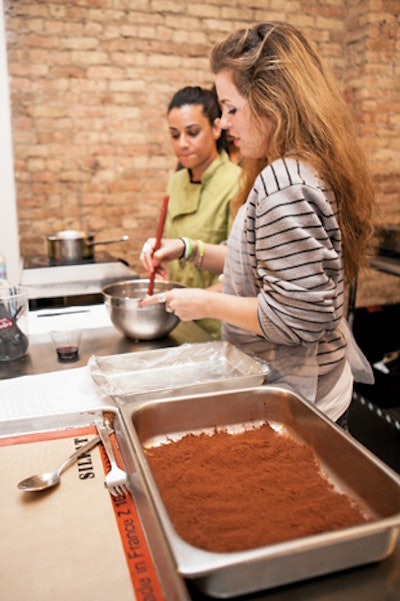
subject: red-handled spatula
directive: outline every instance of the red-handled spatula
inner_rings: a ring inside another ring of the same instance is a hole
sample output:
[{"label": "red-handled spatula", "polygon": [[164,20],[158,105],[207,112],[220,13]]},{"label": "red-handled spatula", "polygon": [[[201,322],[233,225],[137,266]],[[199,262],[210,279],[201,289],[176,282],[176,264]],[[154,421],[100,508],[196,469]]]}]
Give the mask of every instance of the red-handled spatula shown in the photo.
[{"label": "red-handled spatula", "polygon": [[[154,252],[160,248],[161,242],[166,216],[169,199],[169,195],[164,195],[163,201],[159,220],[157,233],[156,242],[154,249]],[[155,271],[153,271],[150,277],[147,294],[149,296],[153,295],[155,275]]]}]

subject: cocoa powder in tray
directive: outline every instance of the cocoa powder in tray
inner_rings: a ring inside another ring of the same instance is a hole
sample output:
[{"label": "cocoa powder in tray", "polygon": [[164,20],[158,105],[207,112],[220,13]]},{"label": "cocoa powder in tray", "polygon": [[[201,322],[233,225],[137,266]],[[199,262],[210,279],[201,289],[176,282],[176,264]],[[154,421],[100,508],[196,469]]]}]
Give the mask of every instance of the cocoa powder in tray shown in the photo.
[{"label": "cocoa powder in tray", "polygon": [[175,530],[187,542],[196,547],[213,552],[229,552],[245,550],[372,521],[349,496],[339,492],[323,475],[311,446],[298,442],[294,438],[278,433],[266,423],[259,427],[233,434],[217,430],[211,436],[206,433],[186,435],[180,439],[144,450],[154,478]]}]

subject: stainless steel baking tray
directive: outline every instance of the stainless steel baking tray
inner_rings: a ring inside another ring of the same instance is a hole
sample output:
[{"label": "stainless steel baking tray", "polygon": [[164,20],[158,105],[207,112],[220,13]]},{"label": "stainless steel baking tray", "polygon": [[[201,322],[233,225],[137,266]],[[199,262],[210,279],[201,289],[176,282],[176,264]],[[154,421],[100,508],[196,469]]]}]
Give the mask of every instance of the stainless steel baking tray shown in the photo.
[{"label": "stainless steel baking tray", "polygon": [[[151,500],[140,477],[134,471],[133,456],[130,441],[118,410],[112,406],[102,405],[96,408],[85,411],[67,411],[23,418],[1,420],[0,439],[0,445],[3,438],[15,437],[15,444],[18,440],[18,436],[57,431],[65,433],[69,430],[93,425],[107,413],[112,420],[118,446],[124,466],[128,473],[129,479],[129,487],[142,523],[145,523],[145,532],[149,545],[149,549],[160,579],[160,583],[165,599],[177,601],[190,601],[191,597],[182,578],[176,571],[173,559],[157,520]],[[66,585],[71,598],[81,600],[88,598],[86,582],[79,583],[78,590],[75,582],[71,587],[60,581],[65,597]],[[40,502],[40,494],[49,495],[45,493],[32,493],[35,501]],[[30,601],[39,601],[33,590]],[[98,581],[103,582],[101,572],[96,577]],[[95,557],[90,558],[91,565],[95,565]],[[38,564],[37,570],[38,575],[43,566]],[[57,496],[58,491],[54,490],[49,494]],[[19,477],[28,476],[28,472],[23,472]],[[102,532],[96,534],[101,542]],[[123,515],[124,509],[122,504],[119,509]],[[54,498],[55,508],[60,507]],[[16,475],[15,484],[15,491],[18,479]],[[73,569],[72,563],[66,569]],[[100,544],[98,553],[102,553]],[[31,560],[35,565],[35,556]]]},{"label": "stainless steel baking tray", "polygon": [[175,347],[103,357],[93,355],[89,360],[89,367],[92,378],[102,396],[106,398],[112,398],[118,405],[138,399],[167,397],[220,390],[243,388],[261,385],[269,374],[268,364],[248,355],[226,341],[213,341],[202,343],[188,343]]},{"label": "stainless steel baking tray", "polygon": [[[292,393],[280,388],[266,385],[254,388],[147,401],[121,406],[121,414],[131,440],[135,463],[147,487],[167,540],[172,550],[179,573],[185,578],[191,580],[204,593],[211,596],[225,598],[271,588],[367,563],[381,561],[393,551],[400,522],[400,478],[390,469],[344,431],[322,415],[318,410]],[[191,546],[178,536],[173,527],[158,490],[145,456],[143,448],[172,437],[209,428],[233,426],[265,419],[274,427],[312,446],[323,469],[341,490],[359,500],[376,519],[372,522],[323,534],[315,535],[246,551],[229,553],[211,553]]]}]

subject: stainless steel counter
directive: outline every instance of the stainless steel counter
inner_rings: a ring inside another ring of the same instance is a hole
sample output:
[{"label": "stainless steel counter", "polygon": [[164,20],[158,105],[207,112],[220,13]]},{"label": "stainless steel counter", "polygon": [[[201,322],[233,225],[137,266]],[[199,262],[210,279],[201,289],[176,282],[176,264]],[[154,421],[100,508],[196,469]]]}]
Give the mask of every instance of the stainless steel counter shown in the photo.
[{"label": "stainless steel counter", "polygon": [[72,363],[63,363],[58,361],[56,352],[52,345],[49,334],[37,334],[29,336],[29,350],[26,356],[17,360],[5,362],[0,362],[0,379],[12,378],[20,376],[51,372],[59,370],[65,370],[86,365],[90,356],[94,354],[103,356],[175,346],[190,342],[205,342],[210,340],[209,335],[195,323],[191,322],[185,323],[181,322],[167,337],[151,341],[136,341],[126,338],[113,327],[109,327],[94,329],[87,329],[83,331],[80,347],[79,360]]},{"label": "stainless steel counter", "polygon": [[77,264],[51,266],[47,264],[36,268],[23,268],[21,284],[28,289],[30,300],[65,297],[77,295],[87,295],[100,293],[103,286],[119,281],[139,278],[138,274],[124,263],[110,258],[110,260]]}]

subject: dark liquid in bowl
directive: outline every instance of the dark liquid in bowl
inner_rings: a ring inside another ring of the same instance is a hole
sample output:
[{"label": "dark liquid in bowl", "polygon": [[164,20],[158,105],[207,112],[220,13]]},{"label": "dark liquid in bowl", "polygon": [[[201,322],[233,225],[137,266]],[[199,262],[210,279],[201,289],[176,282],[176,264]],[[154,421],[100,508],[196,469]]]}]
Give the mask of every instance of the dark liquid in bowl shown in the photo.
[{"label": "dark liquid in bowl", "polygon": [[70,362],[78,360],[79,355],[77,346],[62,346],[64,347],[60,347],[56,348],[59,361],[68,362]]}]

